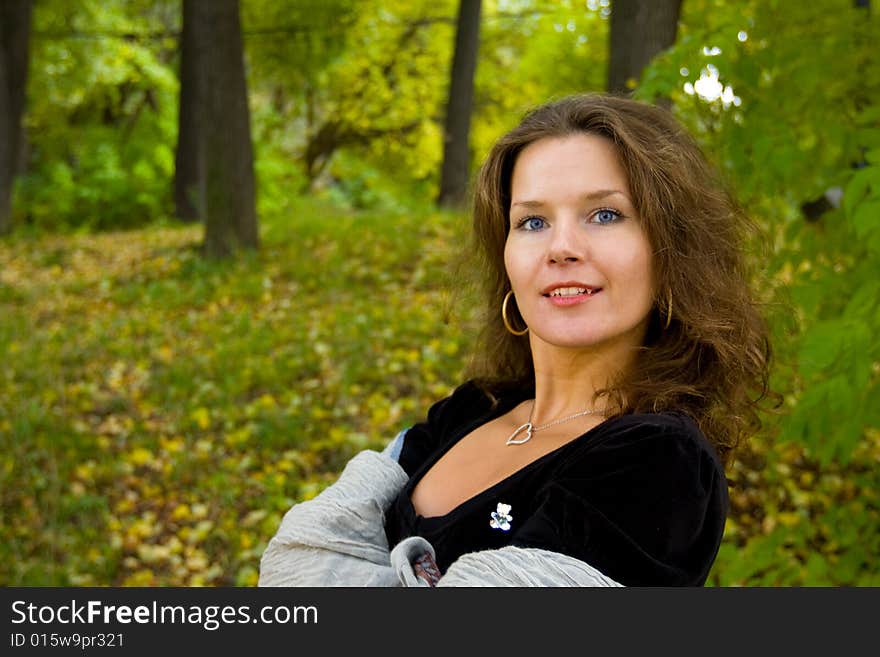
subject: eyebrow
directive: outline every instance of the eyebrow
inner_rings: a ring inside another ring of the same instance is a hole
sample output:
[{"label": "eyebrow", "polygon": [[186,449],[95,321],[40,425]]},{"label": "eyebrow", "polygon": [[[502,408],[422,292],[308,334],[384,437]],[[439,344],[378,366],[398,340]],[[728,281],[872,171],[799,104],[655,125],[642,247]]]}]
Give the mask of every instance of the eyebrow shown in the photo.
[{"label": "eyebrow", "polygon": [[[581,199],[585,201],[593,201],[605,198],[614,195],[618,195],[622,196],[629,201],[629,197],[624,192],[617,190],[608,189],[606,190],[598,190],[589,193],[582,196]],[[531,208],[542,207],[544,202],[537,200],[526,200],[522,201],[518,201],[512,204],[511,207],[522,206],[522,207]]]}]

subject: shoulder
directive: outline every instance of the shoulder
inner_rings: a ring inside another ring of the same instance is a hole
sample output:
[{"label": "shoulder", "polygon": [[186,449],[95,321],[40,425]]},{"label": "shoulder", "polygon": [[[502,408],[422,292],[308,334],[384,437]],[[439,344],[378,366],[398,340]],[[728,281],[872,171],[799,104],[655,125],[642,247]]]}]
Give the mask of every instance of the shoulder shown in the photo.
[{"label": "shoulder", "polygon": [[608,421],[577,445],[558,472],[544,487],[539,511],[520,537],[521,545],[554,549],[588,562],[605,574],[625,584],[670,585],[703,584],[720,545],[728,508],[727,485],[723,470],[710,442],[691,419],[678,413],[625,415]]},{"label": "shoulder", "polygon": [[486,412],[494,405],[495,400],[491,394],[483,390],[474,380],[468,380],[457,387],[446,397],[434,403],[428,411],[427,418],[428,422],[454,419],[457,414],[470,414]]},{"label": "shoulder", "polygon": [[616,463],[615,471],[621,474],[629,472],[634,476],[647,476],[650,481],[668,480],[671,484],[684,471],[709,484],[708,477],[724,479],[723,467],[714,447],[692,418],[684,413],[630,413],[611,419],[596,428],[595,435],[587,434],[566,464],[563,475],[577,476],[578,471],[607,470],[609,463]]},{"label": "shoulder", "polygon": [[492,409],[496,402],[495,398],[485,391],[473,381],[469,380],[456,387],[450,394],[434,403],[427,412],[425,419],[406,430],[398,462],[410,476],[434,451],[444,444],[446,440],[457,428]]},{"label": "shoulder", "polygon": [[621,415],[608,420],[603,435],[612,440],[625,443],[659,440],[688,444],[696,448],[705,449],[714,454],[714,449],[708,439],[690,416],[684,413],[676,412],[663,412],[661,413],[634,413]]}]

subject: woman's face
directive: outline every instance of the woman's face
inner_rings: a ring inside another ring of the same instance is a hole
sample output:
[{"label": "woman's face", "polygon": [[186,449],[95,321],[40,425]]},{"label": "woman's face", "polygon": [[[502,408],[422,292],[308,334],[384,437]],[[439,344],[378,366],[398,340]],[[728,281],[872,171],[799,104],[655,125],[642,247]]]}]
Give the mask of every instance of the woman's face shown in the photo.
[{"label": "woman's face", "polygon": [[536,340],[561,347],[603,351],[607,349],[635,347],[642,345],[654,297],[654,277],[652,269],[652,250],[634,208],[628,182],[611,141],[601,136],[584,133],[557,138],[546,138],[530,144],[519,155],[514,166],[511,184],[510,228],[505,247],[505,264],[519,310],[529,327],[533,350]]}]

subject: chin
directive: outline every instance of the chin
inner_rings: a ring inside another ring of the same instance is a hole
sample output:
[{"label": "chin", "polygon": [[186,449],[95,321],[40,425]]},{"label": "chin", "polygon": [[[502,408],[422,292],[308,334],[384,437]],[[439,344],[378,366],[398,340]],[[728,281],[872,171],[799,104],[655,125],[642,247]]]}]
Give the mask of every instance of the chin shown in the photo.
[{"label": "chin", "polygon": [[575,333],[567,331],[536,333],[536,337],[548,345],[560,348],[588,350],[595,347],[605,341],[602,336],[580,332]]},{"label": "chin", "polygon": [[536,339],[549,346],[571,350],[594,351],[606,348],[616,350],[625,345],[637,346],[643,344],[646,325],[638,324],[633,327],[628,325],[622,328],[614,327],[603,327],[580,324],[576,326],[568,325],[556,325],[532,327],[531,331]]}]

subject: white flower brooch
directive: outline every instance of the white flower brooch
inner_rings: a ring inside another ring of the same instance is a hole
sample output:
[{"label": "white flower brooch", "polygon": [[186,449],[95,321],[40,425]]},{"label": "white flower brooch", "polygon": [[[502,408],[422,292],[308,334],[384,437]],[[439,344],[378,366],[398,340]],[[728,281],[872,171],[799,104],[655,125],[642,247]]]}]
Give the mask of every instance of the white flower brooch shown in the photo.
[{"label": "white flower brooch", "polygon": [[500,529],[503,531],[507,531],[510,529],[512,517],[509,513],[511,509],[511,505],[502,503],[498,503],[495,511],[491,513],[490,527],[494,529]]}]

